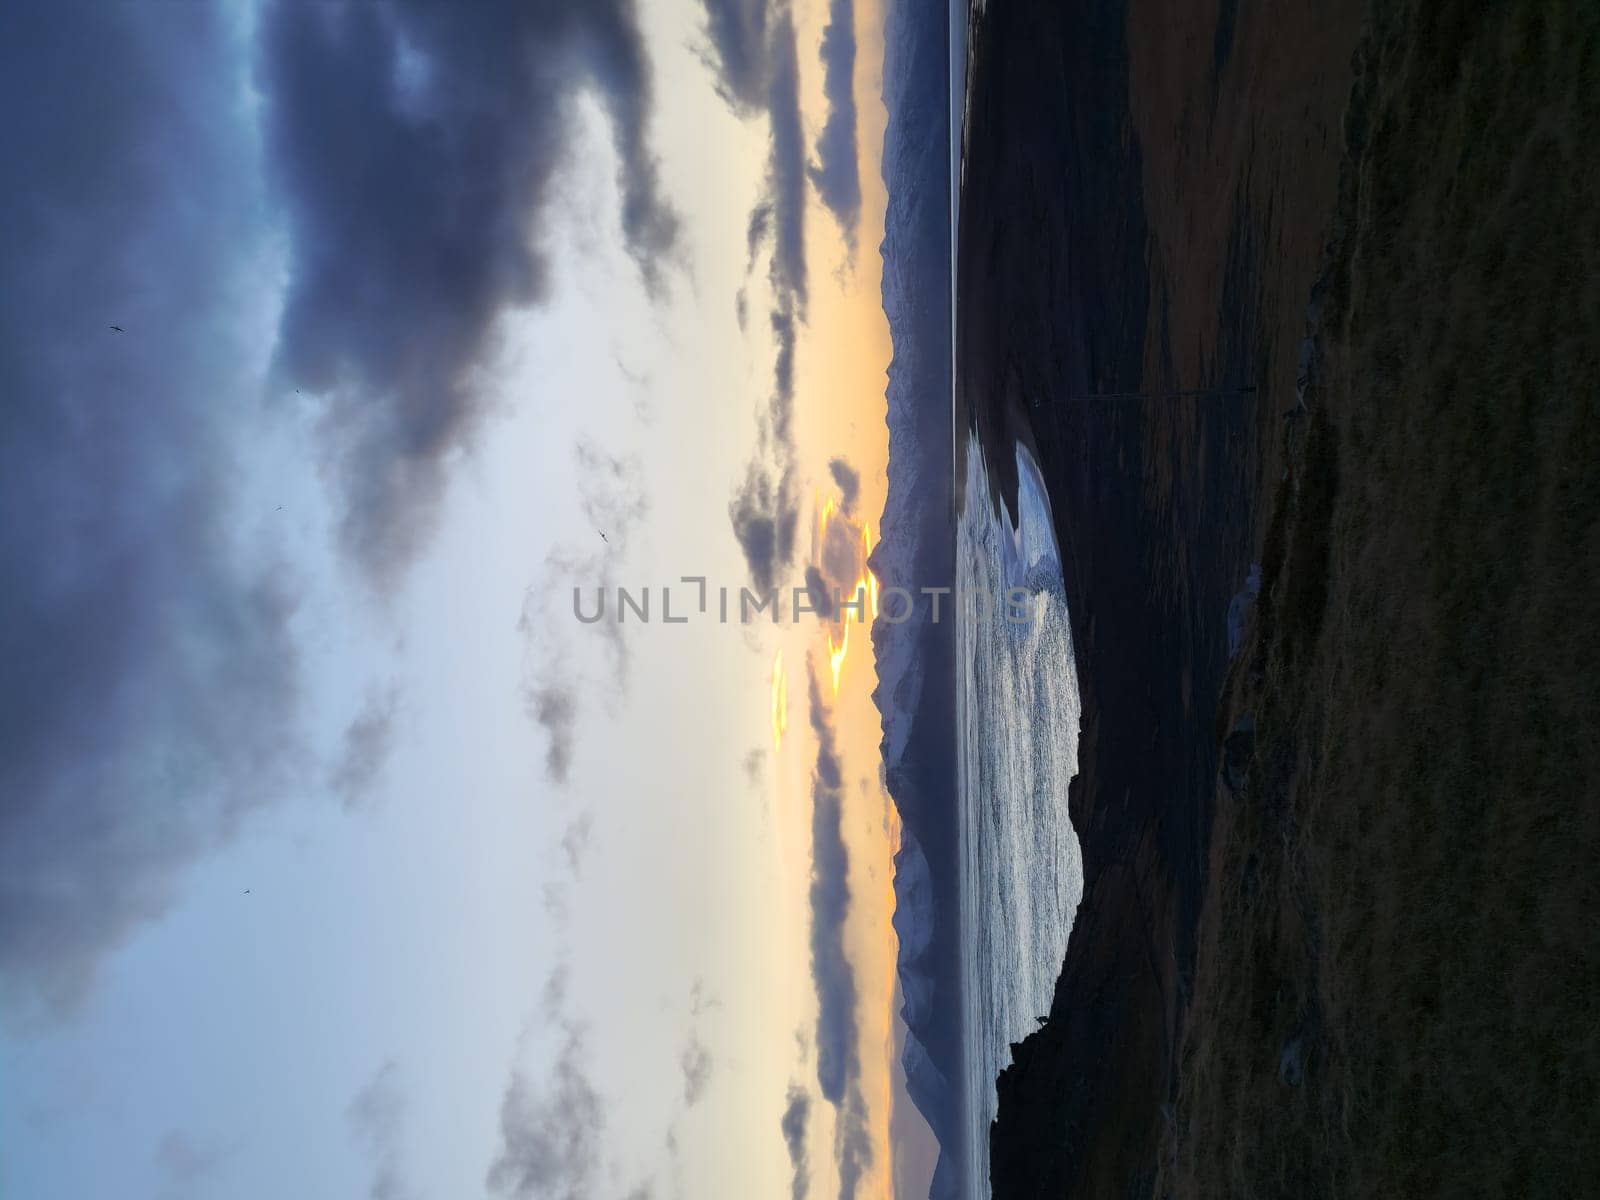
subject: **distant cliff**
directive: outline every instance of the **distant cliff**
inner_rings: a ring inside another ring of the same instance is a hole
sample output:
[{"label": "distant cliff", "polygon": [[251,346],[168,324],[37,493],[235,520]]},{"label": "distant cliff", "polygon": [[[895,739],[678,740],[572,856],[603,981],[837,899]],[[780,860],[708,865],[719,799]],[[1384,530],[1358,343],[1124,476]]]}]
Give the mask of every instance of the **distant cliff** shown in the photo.
[{"label": "distant cliff", "polygon": [[[903,0],[888,6],[883,97],[889,115],[881,165],[888,196],[883,253],[883,303],[894,343],[886,397],[889,446],[887,497],[872,565],[884,589],[899,587],[918,597],[922,587],[949,586],[954,574],[950,384],[950,272],[946,9],[944,0]],[[901,815],[904,842],[894,864],[902,1012],[909,1031],[904,1057],[909,1093],[943,1147],[933,1186],[934,1197],[954,1196],[960,1174],[952,1149],[960,1143],[960,1005],[952,623],[933,624],[927,599],[920,599],[912,617],[896,625],[880,619],[872,630],[879,682],[874,698],[882,720],[882,754],[888,790]],[[885,610],[898,617],[897,601],[889,599]]]}]

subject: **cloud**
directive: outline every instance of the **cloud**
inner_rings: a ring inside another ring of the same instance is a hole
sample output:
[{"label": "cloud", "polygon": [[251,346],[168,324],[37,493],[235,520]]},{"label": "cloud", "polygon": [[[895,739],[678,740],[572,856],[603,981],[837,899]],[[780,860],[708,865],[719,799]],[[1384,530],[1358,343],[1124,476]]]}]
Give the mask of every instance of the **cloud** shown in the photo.
[{"label": "cloud", "polygon": [[811,726],[819,742],[813,778],[813,862],[809,899],[811,911],[810,952],[812,974],[819,1004],[815,1032],[816,1076],[820,1092],[835,1108],[835,1154],[841,1178],[840,1197],[851,1197],[873,1156],[865,1106],[861,1095],[857,989],[854,972],[845,949],[844,929],[851,903],[848,850],[843,839],[843,779],[829,710],[823,700],[815,673],[809,675],[809,705]]},{"label": "cloud", "polygon": [[862,527],[848,517],[836,516],[830,520],[818,550],[820,557],[820,567],[824,577],[844,594],[847,601],[852,598],[849,594],[857,580],[861,578],[865,566]]},{"label": "cloud", "polygon": [[691,1032],[690,1039],[680,1057],[680,1066],[683,1074],[685,1103],[689,1107],[694,1107],[704,1095],[709,1083],[712,1071],[712,1060],[709,1052],[696,1033]]},{"label": "cloud", "polygon": [[[648,1171],[625,1193],[617,1180],[635,1171],[608,1144],[608,1105],[590,1070],[585,1025],[574,1016],[570,964],[564,955],[547,977],[535,1011],[524,1028],[501,1102],[499,1144],[485,1177],[490,1192],[518,1200],[585,1200],[594,1195],[624,1195],[630,1200],[649,1200],[665,1188],[669,1194],[682,1196],[677,1126],[684,1112],[702,1099],[712,1071],[712,1059],[693,1029],[680,1060],[685,1082],[685,1100],[667,1120],[662,1142],[667,1162],[658,1170]],[[695,1018],[720,1005],[697,979],[690,993],[690,1012]],[[554,1048],[554,1056],[532,1070],[524,1065],[531,1042]]]},{"label": "cloud", "polygon": [[491,1192],[518,1200],[588,1200],[600,1164],[605,1116],[602,1100],[586,1073],[582,1030],[574,1026],[566,1027],[560,1049],[547,1077],[538,1082],[519,1067],[514,1068],[502,1101],[500,1115],[500,1148],[485,1181]]},{"label": "cloud", "polygon": [[244,539],[253,514],[240,512],[231,492],[236,444],[255,430],[256,346],[267,333],[252,319],[265,243],[252,151],[239,100],[244,62],[224,17],[217,9],[73,5],[58,9],[10,7],[3,18],[9,65],[0,78],[0,149],[15,178],[0,197],[0,397],[0,818],[0,998],[22,1021],[64,1015],[87,993],[101,958],[171,906],[184,868],[230,838],[251,812],[286,792],[308,766],[296,723],[298,663],[289,624],[295,608],[293,574]]},{"label": "cloud", "polygon": [[840,491],[842,512],[847,516],[853,515],[853,511],[859,497],[860,481],[858,472],[842,457],[836,457],[830,460],[829,469],[831,475]]},{"label": "cloud", "polygon": [[752,272],[761,252],[762,248],[770,234],[773,214],[773,202],[769,199],[763,199],[753,208],[748,220],[746,237],[747,245],[747,256],[746,275]]},{"label": "cloud", "polygon": [[808,168],[808,174],[824,204],[833,212],[853,256],[861,204],[861,193],[857,154],[857,114],[853,88],[856,53],[854,26],[854,0],[830,0],[829,21],[824,30],[820,56],[824,69],[824,90],[829,107],[828,117],[816,143],[816,160]]},{"label": "cloud", "polygon": [[[764,117],[768,125],[768,157],[763,194],[752,210],[746,230],[748,275],[764,251],[771,251],[767,274],[773,297],[768,321],[774,344],[773,387],[758,420],[759,446],[729,505],[730,520],[755,587],[763,593],[776,586],[792,563],[799,502],[795,479],[792,422],[797,327],[805,320],[808,286],[805,247],[806,153],[800,108],[798,56],[793,18],[787,3],[769,3],[765,0],[703,0],[712,52],[707,56],[721,93],[741,115]],[[742,287],[735,306],[741,330],[747,323],[747,297]]]},{"label": "cloud", "polygon": [[773,209],[774,256],[771,268],[772,282],[780,294],[792,294],[803,317],[807,291],[804,218],[805,200],[804,140],[798,92],[798,56],[792,17],[786,8],[778,14],[769,48],[770,72],[768,87],[769,155],[767,184]]},{"label": "cloud", "polygon": [[346,729],[341,755],[330,776],[330,786],[341,796],[346,811],[354,811],[368,806],[393,748],[394,728],[399,706],[399,690],[392,687],[369,694],[361,711]]},{"label": "cloud", "polygon": [[809,603],[820,620],[831,620],[835,615],[834,589],[824,577],[822,572],[816,565],[807,565],[805,572],[805,584]]},{"label": "cloud", "polygon": [[746,478],[730,504],[730,517],[735,537],[744,555],[751,580],[757,592],[765,594],[778,585],[781,574],[793,562],[796,528],[798,524],[798,500],[791,467],[776,475],[757,462],[751,462]]},{"label": "cloud", "polygon": [[835,1105],[842,1103],[848,1085],[860,1075],[856,1022],[857,995],[854,972],[844,949],[844,929],[850,906],[849,855],[842,834],[842,776],[829,714],[814,674],[809,677],[810,722],[819,742],[813,778],[813,864],[809,897],[811,909],[811,966],[820,1006],[815,1034],[818,1085],[823,1097]]},{"label": "cloud", "polygon": [[770,402],[766,436],[772,443],[781,463],[790,461],[793,452],[792,423],[794,392],[794,363],[796,339],[796,326],[792,293],[780,293],[778,305],[769,317],[776,352],[774,362],[774,387]]},{"label": "cloud", "polygon": [[[704,1095],[709,1084],[713,1065],[711,1056],[697,1029],[691,1028],[686,1046],[680,1056],[680,1066],[683,1072],[685,1104],[688,1108],[694,1107]],[[719,1000],[707,994],[704,979],[696,978],[690,992],[689,1013],[696,1024],[704,1014],[721,1006]]]},{"label": "cloud", "polygon": [[328,460],[343,495],[342,544],[378,583],[388,580],[414,556],[430,534],[449,464],[471,445],[487,412],[473,373],[491,346],[500,313],[548,300],[550,283],[544,231],[571,200],[555,182],[572,149],[571,103],[581,91],[598,95],[608,114],[617,158],[623,242],[651,291],[661,290],[665,262],[676,246],[678,219],[664,199],[647,138],[652,99],[652,76],[631,0],[589,0],[582,4],[532,4],[503,0],[448,7],[422,0],[339,6],[275,0],[262,15],[257,79],[265,101],[268,158],[288,220],[290,281],[277,349],[280,378],[322,401]]},{"label": "cloud", "polygon": [[[294,576],[240,533],[257,523],[236,507],[234,481],[251,438],[283,414],[258,410],[262,346],[275,344],[276,387],[316,398],[323,466],[340,498],[342,546],[374,583],[392,578],[425,543],[450,464],[470,447],[487,413],[473,374],[492,347],[499,314],[549,296],[545,233],[569,198],[554,181],[572,150],[572,100],[596,94],[609,117],[621,198],[621,239],[647,288],[660,293],[677,250],[677,227],[648,146],[653,81],[630,0],[442,7],[422,0],[336,6],[277,0],[264,6],[249,48],[226,12],[166,6],[72,5],[58,12],[9,11],[3,21],[12,59],[0,87],[10,113],[0,143],[20,182],[0,196],[0,251],[7,277],[0,310],[0,600],[0,979],[6,1005],[60,1014],[85,995],[101,957],[171,907],[184,867],[227,841],[254,810],[304,784],[311,769],[298,730]],[[268,326],[281,264],[288,284],[276,333]]]},{"label": "cloud", "polygon": [[739,288],[736,298],[736,315],[739,328],[743,333],[747,326],[747,287],[763,248],[770,234],[773,210],[771,199],[763,199],[752,209],[747,225],[747,261],[745,271],[745,283]]},{"label": "cloud", "polygon": [[721,1008],[721,1001],[714,996],[708,995],[703,979],[697,978],[692,985],[690,999],[690,1015],[697,1017],[709,1011]]},{"label": "cloud", "polygon": [[574,878],[579,875],[583,859],[586,853],[593,834],[593,813],[585,811],[569,824],[561,839],[561,846],[568,863],[569,869]]},{"label": "cloud", "polygon": [[570,967],[565,963],[560,963],[547,977],[541,993],[541,1007],[545,1020],[552,1023],[560,1021],[566,1006],[570,981]]},{"label": "cloud", "polygon": [[401,1138],[406,1106],[397,1063],[391,1059],[360,1089],[349,1105],[346,1115],[354,1139],[368,1158],[374,1173],[367,1195],[373,1200],[404,1200],[415,1193],[403,1180],[401,1163]]},{"label": "cloud", "polygon": [[810,1113],[810,1094],[798,1085],[791,1085],[787,1095],[787,1104],[780,1123],[782,1133],[793,1171],[792,1200],[804,1200],[809,1191],[810,1177],[806,1136]]},{"label": "cloud", "polygon": [[794,560],[795,532],[798,525],[800,501],[796,478],[792,423],[794,392],[793,374],[796,332],[792,294],[781,294],[770,317],[775,349],[773,390],[759,422],[759,447],[729,505],[730,520],[753,583],[762,594],[777,585]]},{"label": "cloud", "polygon": [[867,598],[859,585],[867,566],[861,526],[841,511],[829,517],[821,532],[820,541],[813,539],[812,550],[818,560],[805,566],[804,577],[808,602],[820,621],[861,620]]},{"label": "cloud", "polygon": [[868,1128],[865,1102],[858,1085],[853,1085],[839,1109],[835,1124],[835,1159],[839,1175],[839,1195],[842,1200],[852,1200],[862,1179],[873,1160],[873,1148]]},{"label": "cloud", "polygon": [[742,763],[743,770],[747,780],[752,786],[758,786],[762,783],[766,758],[765,748],[757,747],[750,750],[746,755]]},{"label": "cloud", "polygon": [[546,735],[545,773],[548,780],[562,785],[568,781],[573,756],[578,708],[577,696],[573,689],[554,684],[537,684],[524,692],[524,708]]},{"label": "cloud", "polygon": [[766,53],[769,0],[702,0],[707,19],[706,32],[712,48],[710,63],[715,73],[720,94],[737,110],[747,111],[760,104],[766,75]]},{"label": "cloud", "polygon": [[713,53],[707,56],[719,91],[736,111],[746,117],[764,117],[768,123],[769,149],[764,195],[753,208],[747,230],[747,251],[752,265],[770,237],[776,246],[770,273],[776,290],[792,294],[803,314],[806,291],[804,220],[806,177],[804,136],[800,109],[798,55],[792,12],[784,0],[702,0]]},{"label": "cloud", "polygon": [[[220,1168],[232,1152],[215,1144],[199,1141],[193,1135],[182,1130],[174,1129],[163,1135],[156,1147],[155,1160],[166,1185],[162,1194],[175,1197],[197,1195],[202,1187],[214,1180]],[[214,1184],[205,1190],[215,1190]]]},{"label": "cloud", "polygon": [[[616,698],[627,685],[629,650],[624,625],[611,614],[593,624],[579,624],[573,613],[573,589],[579,589],[585,615],[595,612],[595,594],[615,599],[619,564],[638,525],[650,510],[636,459],[609,453],[587,438],[575,444],[580,508],[586,528],[579,532],[584,546],[561,542],[546,555],[538,581],[526,591],[518,623],[529,660],[523,683],[524,710],[546,736],[546,777],[555,784],[568,782],[582,707],[580,693],[586,684],[596,684],[591,690]],[[572,631],[586,631],[602,638],[609,665],[603,683],[593,679],[590,671],[574,660]]]}]

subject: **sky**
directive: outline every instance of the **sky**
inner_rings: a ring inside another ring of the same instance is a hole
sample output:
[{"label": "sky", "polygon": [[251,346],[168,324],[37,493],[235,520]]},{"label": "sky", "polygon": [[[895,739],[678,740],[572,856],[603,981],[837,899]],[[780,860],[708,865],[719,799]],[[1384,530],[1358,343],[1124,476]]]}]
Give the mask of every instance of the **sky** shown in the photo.
[{"label": "sky", "polygon": [[[0,1195],[37,1197],[662,1197],[883,1195],[914,1192],[930,1164],[898,1094],[890,872],[897,827],[880,784],[867,629],[811,615],[724,625],[713,619],[720,589],[782,590],[862,587],[885,487],[884,375],[892,350],[880,305],[882,12],[874,0],[629,0],[461,5],[240,0],[209,6],[123,2],[8,6],[0,16],[9,188],[0,195],[0,538]],[[616,618],[616,588],[652,595],[651,622]],[[573,612],[601,589],[610,617],[587,625]]]}]

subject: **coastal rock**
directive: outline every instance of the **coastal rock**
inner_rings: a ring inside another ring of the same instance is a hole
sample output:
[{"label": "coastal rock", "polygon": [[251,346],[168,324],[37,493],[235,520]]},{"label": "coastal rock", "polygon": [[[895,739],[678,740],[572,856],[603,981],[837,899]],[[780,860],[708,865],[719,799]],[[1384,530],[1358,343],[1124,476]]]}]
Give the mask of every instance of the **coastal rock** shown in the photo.
[{"label": "coastal rock", "polygon": [[1249,629],[1250,622],[1253,616],[1261,585],[1261,568],[1259,564],[1252,564],[1244,586],[1230,601],[1227,618],[1228,655],[1230,661],[1237,657]]},{"label": "coastal rock", "polygon": [[1247,712],[1240,717],[1224,742],[1221,773],[1224,784],[1235,795],[1243,794],[1248,785],[1249,770],[1254,758],[1255,746],[1255,721],[1253,713]]},{"label": "coastal rock", "polygon": [[1303,1081],[1306,1052],[1306,1043],[1304,1035],[1296,1035],[1285,1044],[1279,1056],[1278,1079],[1287,1086],[1297,1086]]}]

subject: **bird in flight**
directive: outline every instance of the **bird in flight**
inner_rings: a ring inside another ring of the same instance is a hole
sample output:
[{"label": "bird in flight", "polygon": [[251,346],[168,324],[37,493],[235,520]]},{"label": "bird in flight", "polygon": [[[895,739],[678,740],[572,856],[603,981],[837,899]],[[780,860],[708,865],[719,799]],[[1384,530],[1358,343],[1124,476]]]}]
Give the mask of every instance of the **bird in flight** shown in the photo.
[{"label": "bird in flight", "polygon": [[603,531],[597,531],[603,542],[609,545],[609,540]]},{"label": "bird in flight", "polygon": [[245,889],[243,893],[247,895],[251,894],[251,889]]},{"label": "bird in flight", "polygon": [[126,331],[119,325],[114,324],[109,326],[110,329],[119,333],[123,333]]}]

